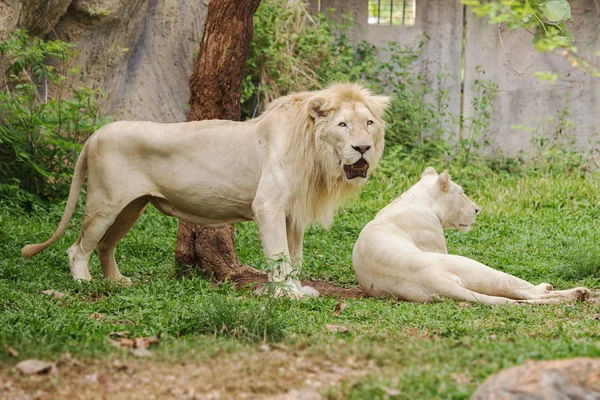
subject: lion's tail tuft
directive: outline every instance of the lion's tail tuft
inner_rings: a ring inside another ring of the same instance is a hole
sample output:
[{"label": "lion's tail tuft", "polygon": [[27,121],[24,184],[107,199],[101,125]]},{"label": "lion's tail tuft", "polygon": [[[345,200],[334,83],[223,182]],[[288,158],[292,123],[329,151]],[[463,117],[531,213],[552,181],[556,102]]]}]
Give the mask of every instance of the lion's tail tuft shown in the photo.
[{"label": "lion's tail tuft", "polygon": [[47,247],[43,244],[31,244],[23,247],[22,252],[22,256],[25,258],[30,258],[32,257]]}]

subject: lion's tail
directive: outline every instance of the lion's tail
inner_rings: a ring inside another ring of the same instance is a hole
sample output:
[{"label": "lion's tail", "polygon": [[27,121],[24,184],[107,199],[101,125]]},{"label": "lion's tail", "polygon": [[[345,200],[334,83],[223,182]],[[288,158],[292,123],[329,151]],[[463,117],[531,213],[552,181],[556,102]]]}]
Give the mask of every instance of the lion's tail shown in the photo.
[{"label": "lion's tail", "polygon": [[85,179],[85,175],[87,168],[87,142],[83,147],[82,151],[77,160],[65,210],[62,218],[57,229],[50,239],[43,243],[26,245],[22,250],[22,256],[25,258],[30,258],[53,244],[64,232],[74,212],[77,203],[77,199],[84,183]]}]

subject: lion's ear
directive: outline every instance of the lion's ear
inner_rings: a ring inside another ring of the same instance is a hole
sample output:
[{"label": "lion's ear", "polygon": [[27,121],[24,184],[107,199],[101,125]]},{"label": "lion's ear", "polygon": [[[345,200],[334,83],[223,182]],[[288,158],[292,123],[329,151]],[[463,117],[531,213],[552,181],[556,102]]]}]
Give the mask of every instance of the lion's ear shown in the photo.
[{"label": "lion's ear", "polygon": [[312,118],[316,120],[319,118],[323,118],[327,116],[327,112],[324,108],[325,102],[323,99],[315,99],[311,101],[310,101],[308,105],[309,114],[310,114]]},{"label": "lion's ear", "polygon": [[369,102],[368,107],[374,115],[378,118],[380,118],[388,107],[391,101],[391,97],[383,95],[372,95],[374,96],[369,96],[368,101]]},{"label": "lion's ear", "polygon": [[378,112],[380,117],[390,105],[392,98],[389,96],[372,96],[373,101]]},{"label": "lion's ear", "polygon": [[438,174],[436,170],[433,167],[429,166],[424,170],[423,174],[422,172],[422,177],[429,176],[438,176]]},{"label": "lion's ear", "polygon": [[447,192],[449,188],[450,184],[450,177],[448,171],[446,170],[438,177],[436,183],[442,192]]}]

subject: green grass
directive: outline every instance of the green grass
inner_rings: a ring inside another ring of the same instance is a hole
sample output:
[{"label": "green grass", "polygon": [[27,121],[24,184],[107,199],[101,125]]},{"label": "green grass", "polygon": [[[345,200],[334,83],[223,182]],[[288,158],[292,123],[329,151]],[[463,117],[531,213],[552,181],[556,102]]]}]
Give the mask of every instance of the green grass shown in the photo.
[{"label": "green grass", "polygon": [[[128,331],[134,336],[158,336],[162,340],[154,358],[168,362],[216,357],[224,351],[230,354],[257,351],[262,341],[276,342],[291,353],[299,348],[340,362],[350,356],[374,364],[378,372],[331,388],[326,394],[332,398],[389,398],[391,389],[400,391],[399,398],[467,398],[488,375],[529,359],[548,359],[579,356],[600,356],[600,322],[593,317],[600,311],[597,303],[554,306],[494,307],[475,304],[465,308],[452,301],[430,304],[417,304],[376,299],[346,300],[347,307],[339,317],[333,317],[336,300],[323,298],[299,301],[275,300],[235,291],[231,285],[216,285],[194,275],[178,279],[173,259],[177,221],[149,209],[116,250],[121,272],[134,280],[134,287],[122,287],[102,281],[97,257],[92,257],[93,283],[83,284],[72,282],[65,251],[77,237],[81,215],[81,204],[66,234],[54,245],[31,260],[21,259],[20,248],[27,243],[40,242],[52,234],[62,214],[63,204],[26,212],[2,204],[0,208],[0,342],[11,344],[24,357],[56,358],[65,350],[80,358],[101,358],[121,353],[107,342],[110,331]],[[452,231],[447,233],[449,252],[471,257],[493,267],[537,283],[550,282],[559,290],[575,286],[600,287],[600,236],[599,177],[595,175],[520,176],[484,174],[466,171],[455,178],[482,208],[478,221],[468,235]],[[330,232],[313,226],[305,236],[305,277],[324,279],[346,286],[357,285],[351,262],[352,246],[362,227],[376,212],[418,179],[422,166],[400,165],[391,178],[379,172],[358,198],[341,209]],[[253,266],[266,267],[254,223],[237,226],[236,238],[240,259]],[[326,324],[344,325],[351,331],[345,335],[328,332]],[[40,292],[51,288],[67,294],[60,300]],[[15,362],[0,348],[0,364],[9,365]],[[91,317],[93,312],[107,315],[102,322]]]}]

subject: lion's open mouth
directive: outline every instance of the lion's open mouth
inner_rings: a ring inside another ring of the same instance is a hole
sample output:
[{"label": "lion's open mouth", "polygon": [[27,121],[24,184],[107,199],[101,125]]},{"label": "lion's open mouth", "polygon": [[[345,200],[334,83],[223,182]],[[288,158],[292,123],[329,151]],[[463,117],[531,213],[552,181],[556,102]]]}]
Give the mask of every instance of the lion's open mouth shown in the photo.
[{"label": "lion's open mouth", "polygon": [[343,166],[346,176],[346,178],[350,180],[358,177],[367,178],[367,173],[369,166],[368,162],[364,158],[360,158],[356,163],[352,164],[346,164]]}]

